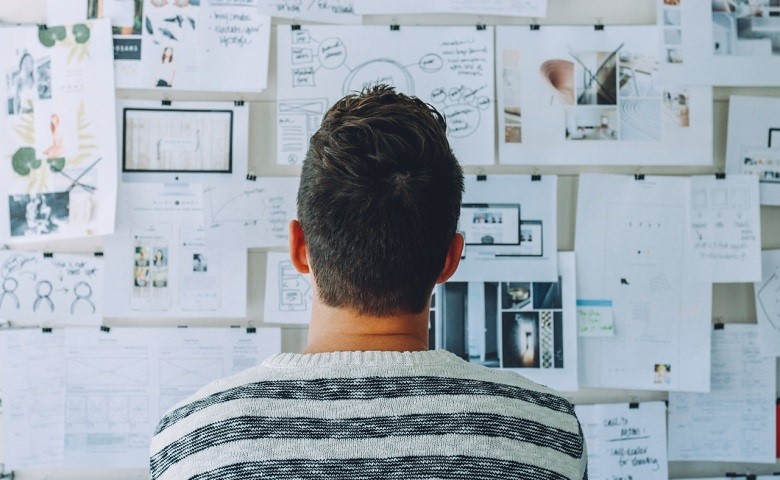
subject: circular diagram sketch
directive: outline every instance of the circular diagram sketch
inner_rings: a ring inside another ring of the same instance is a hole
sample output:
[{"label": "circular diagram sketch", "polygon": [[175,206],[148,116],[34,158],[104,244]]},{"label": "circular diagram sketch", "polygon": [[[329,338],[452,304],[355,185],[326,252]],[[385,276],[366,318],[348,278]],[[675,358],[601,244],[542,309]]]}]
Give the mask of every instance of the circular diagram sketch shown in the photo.
[{"label": "circular diagram sketch", "polygon": [[412,95],[414,94],[414,81],[412,76],[409,72],[406,67],[391,59],[380,58],[368,61],[360,65],[352,71],[345,79],[343,87],[343,95],[353,91],[360,91],[364,88],[380,84],[384,84],[395,87],[400,91]]}]

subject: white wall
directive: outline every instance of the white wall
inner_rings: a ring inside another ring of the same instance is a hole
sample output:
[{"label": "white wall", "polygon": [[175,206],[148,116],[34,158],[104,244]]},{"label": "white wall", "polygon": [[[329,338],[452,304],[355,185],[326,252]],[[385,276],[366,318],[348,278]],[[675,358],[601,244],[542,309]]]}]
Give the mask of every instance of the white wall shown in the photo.
[{"label": "white wall", "polygon": [[[655,0],[549,0],[549,15],[540,24],[638,24],[655,23]],[[250,104],[250,168],[257,176],[298,175],[297,167],[279,166],[275,164],[275,57],[272,52],[269,85],[269,89],[261,94],[240,96]],[[559,174],[558,213],[558,250],[573,250],[577,187],[577,175],[581,172],[634,173],[635,167],[550,167],[538,169],[540,174]],[[724,168],[725,157],[728,98],[731,94],[780,96],[780,86],[776,88],[716,88],[714,111],[714,165],[710,167],[655,167],[642,169],[643,173],[677,175],[711,173]],[[719,284],[714,287],[713,304],[713,317],[719,321],[752,323],[756,322],[752,284]],[[374,16],[366,18],[365,24],[527,24],[529,20],[491,17],[434,15],[416,16]],[[671,462],[670,473],[671,478],[687,478],[701,476],[722,476],[726,471],[769,473],[780,469],[780,465],[759,465],[705,462]],[[91,470],[30,470],[17,472],[16,479],[146,479],[149,474],[143,470],[116,470],[111,472]],[[251,250],[249,256],[249,305],[247,322],[262,324],[265,258],[264,250]],[[666,393],[622,390],[584,389],[569,397],[574,403],[621,402],[666,399]],[[44,22],[45,0],[0,0],[0,22]],[[780,207],[762,207],[762,248],[780,248]],[[304,344],[306,333],[304,328],[284,327],[282,339],[284,351],[299,351]],[[89,242],[73,242],[46,246],[53,250],[92,251],[100,242],[96,240]],[[206,100],[235,100],[236,96],[227,94],[178,94],[174,91],[171,99]],[[488,174],[509,173],[531,173],[534,168],[496,165],[482,169]],[[119,90],[118,97],[159,99],[159,93]],[[194,326],[207,326],[235,324],[236,320],[230,321],[192,319],[188,324]],[[137,321],[122,319],[109,319],[105,322],[111,326],[137,326]],[[154,325],[175,325],[181,321],[160,320],[150,322]],[[476,173],[476,168],[466,168],[467,173]]]}]

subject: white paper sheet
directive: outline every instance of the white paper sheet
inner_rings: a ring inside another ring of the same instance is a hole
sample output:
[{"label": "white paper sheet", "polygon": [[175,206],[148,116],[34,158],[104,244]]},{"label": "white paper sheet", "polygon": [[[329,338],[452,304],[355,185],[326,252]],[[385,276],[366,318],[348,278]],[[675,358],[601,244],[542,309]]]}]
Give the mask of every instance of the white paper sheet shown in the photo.
[{"label": "white paper sheet", "polygon": [[755,324],[726,324],[722,330],[715,330],[712,335],[712,377],[710,393],[681,393],[673,392],[669,394],[669,460],[691,461],[698,460],[768,463],[775,464],[775,433],[776,363],[774,357],[762,357],[759,345],[760,331]]},{"label": "white paper sheet", "polygon": [[392,32],[388,26],[360,26],[350,27],[304,26],[297,30],[281,25],[277,28],[277,48],[278,68],[277,163],[282,164],[299,164],[303,161],[311,135],[317,130],[324,114],[330,106],[347,93],[361,90],[364,86],[382,83],[395,86],[398,91],[417,96],[440,110],[447,119],[449,140],[456,155],[462,164],[494,164],[494,83],[493,27],[478,31],[475,27],[404,27]]},{"label": "white paper sheet", "polygon": [[712,163],[712,88],[661,84],[658,80],[658,52],[656,40],[660,30],[652,26],[610,26],[601,31],[594,30],[592,26],[566,27],[545,26],[534,31],[525,26],[499,26],[496,30],[499,151],[499,159],[502,164],[651,165],[708,165]]},{"label": "white paper sheet", "polygon": [[762,355],[774,357],[780,356],[780,250],[767,250],[762,253],[762,270],[763,276],[761,281],[754,284],[754,291],[756,303],[756,312],[761,341]]},{"label": "white paper sheet", "polygon": [[361,23],[363,17],[355,12],[355,0],[331,0],[312,2],[303,2],[299,0],[258,0],[260,12],[274,17],[287,18],[295,20],[342,24],[354,24]]},{"label": "white paper sheet", "polygon": [[575,411],[581,424],[587,446],[588,460],[588,478],[595,480],[606,480],[621,479],[664,480],[668,479],[668,470],[666,440],[666,408],[664,402],[644,402],[633,408],[626,404],[575,405]]},{"label": "white paper sheet", "polygon": [[739,0],[735,1],[717,0],[712,1],[686,0],[675,1],[657,0],[657,23],[666,32],[659,45],[663,52],[662,78],[671,82],[703,85],[774,86],[780,73],[780,39],[777,34],[780,23],[780,8],[771,0]]},{"label": "white paper sheet", "polygon": [[356,11],[360,14],[403,14],[426,13],[462,13],[488,15],[536,17],[540,18],[546,17],[547,9],[547,0],[431,0],[423,2],[418,0],[396,0],[389,2],[378,0],[355,0]]},{"label": "white paper sheet", "polygon": [[755,282],[761,278],[761,231],[758,178],[751,175],[731,174],[722,179],[712,175],[691,176],[691,236],[692,246],[691,265],[687,272],[692,274],[691,280],[706,282]]},{"label": "white paper sheet", "polygon": [[0,330],[0,368],[2,372],[3,461],[6,471],[29,467],[53,467],[64,464],[65,377],[64,352],[65,330],[55,330],[49,333],[42,333],[40,329]]},{"label": "white paper sheet", "polygon": [[57,323],[91,325],[98,325],[102,322],[104,269],[102,256],[55,253],[46,256],[43,252],[24,252],[5,250],[0,253],[0,316],[15,323],[36,325]]},{"label": "white paper sheet", "polygon": [[[21,368],[4,377],[4,406],[9,400],[14,408],[34,387],[52,399],[50,423],[36,427],[38,420],[32,417],[4,415],[4,421],[17,432],[32,426],[42,439],[49,438],[63,452],[49,465],[88,468],[142,468],[148,466],[148,445],[159,420],[166,411],[211,381],[239,372],[258,364],[266,357],[281,350],[280,329],[262,328],[251,334],[244,329],[219,328],[175,329],[113,328],[110,332],[74,328],[47,334],[36,331],[8,334],[12,344],[27,354],[27,375],[19,375],[25,364],[12,366]],[[6,452],[25,446],[31,461],[46,452],[37,443],[15,446],[4,431]],[[53,335],[60,339],[56,347],[47,349]],[[19,462],[18,467],[42,466],[40,464]],[[4,349],[6,355],[15,355],[15,350]],[[50,355],[44,359],[37,356],[44,352]],[[20,387],[12,382],[29,382]],[[38,348],[42,352],[31,357]]]},{"label": "white paper sheet", "polygon": [[121,185],[120,220],[116,234],[105,238],[106,278],[105,315],[111,317],[142,318],[244,317],[246,313],[247,265],[247,252],[245,248],[228,248],[206,245],[203,224],[202,185],[175,185],[131,183]]},{"label": "white paper sheet", "polygon": [[434,323],[431,333],[434,347],[446,349],[471,362],[491,367],[510,369],[534,381],[557,390],[576,391],[578,387],[577,374],[577,323],[575,301],[575,269],[573,252],[559,252],[557,261],[559,277],[553,282],[535,280],[519,271],[512,281],[492,282],[448,282],[438,287],[432,308]]},{"label": "white paper sheet", "polygon": [[577,300],[611,301],[615,335],[608,338],[580,338],[580,383],[591,387],[707,392],[710,379],[711,283],[686,281],[687,258],[690,254],[689,226],[690,178],[646,176],[643,181],[627,175],[581,174],[579,182],[575,248],[577,259]]},{"label": "white paper sheet", "polygon": [[726,170],[730,173],[749,173],[758,177],[760,184],[760,203],[770,205],[780,205],[780,99],[763,97],[730,96],[729,105],[728,129],[726,159]]},{"label": "white paper sheet", "polygon": [[202,0],[198,2],[181,2],[150,0],[105,0],[96,6],[86,0],[47,0],[48,20],[82,21],[88,18],[110,18],[114,28],[114,52],[117,88],[162,89],[254,92],[264,90],[267,84],[268,63],[271,17],[259,13],[258,0],[235,1]]},{"label": "white paper sheet", "polygon": [[287,246],[288,240],[288,224],[296,215],[296,202],[299,179],[295,177],[265,177],[250,181],[242,181],[204,186],[204,225],[207,245],[214,246],[252,248]]},{"label": "white paper sheet", "polygon": [[297,272],[291,262],[289,253],[269,252],[267,258],[263,322],[268,323],[299,324],[308,324],[311,318],[312,298],[314,288],[309,275],[303,275]]},{"label": "white paper sheet", "polygon": [[0,111],[0,157],[6,159],[0,172],[0,188],[4,193],[0,199],[0,238],[5,243],[16,244],[34,241],[48,241],[113,233],[116,196],[116,137],[112,134],[115,122],[113,76],[109,21],[96,21],[71,25],[52,25],[41,31],[36,25],[0,28],[0,58],[6,59],[3,74],[7,81],[0,82],[0,97],[7,106]]},{"label": "white paper sheet", "polygon": [[465,190],[458,229],[466,239],[465,254],[451,281],[512,281],[518,279],[518,272],[522,272],[522,276],[537,281],[557,281],[557,177],[553,175],[541,176],[539,180],[533,180],[531,175],[489,175],[480,181],[477,176],[471,175],[465,178]]}]

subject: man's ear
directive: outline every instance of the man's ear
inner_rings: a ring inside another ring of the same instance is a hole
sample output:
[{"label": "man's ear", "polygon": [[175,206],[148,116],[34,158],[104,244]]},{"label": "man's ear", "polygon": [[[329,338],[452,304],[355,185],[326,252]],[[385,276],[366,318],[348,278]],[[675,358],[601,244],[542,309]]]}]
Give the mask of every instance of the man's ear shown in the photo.
[{"label": "man's ear", "polygon": [[306,240],[305,239],[300,222],[298,220],[292,219],[289,225],[289,248],[291,261],[294,267],[299,273],[304,274],[310,273],[310,266],[308,260]]},{"label": "man's ear", "polygon": [[465,241],[461,233],[456,233],[448,249],[443,268],[436,282],[438,284],[446,282],[455,272],[459,265]]}]

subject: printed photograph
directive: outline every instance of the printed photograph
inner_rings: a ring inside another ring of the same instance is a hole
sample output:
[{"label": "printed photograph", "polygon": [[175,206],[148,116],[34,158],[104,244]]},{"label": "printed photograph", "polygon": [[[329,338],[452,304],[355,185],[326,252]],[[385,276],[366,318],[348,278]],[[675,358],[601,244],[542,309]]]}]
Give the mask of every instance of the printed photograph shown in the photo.
[{"label": "printed photograph", "polygon": [[667,385],[671,384],[671,365],[667,364],[655,364],[654,368],[653,379],[653,383],[656,384]]},{"label": "printed photograph", "polygon": [[164,287],[168,287],[168,248],[165,246],[157,246],[152,249],[154,252],[152,260],[152,268],[151,272],[152,280],[152,286],[156,288]]},{"label": "printed photograph", "polygon": [[143,5],[143,0],[88,0],[87,7],[87,17],[91,19],[110,18],[112,22],[113,35],[140,35],[142,31]]},{"label": "printed photograph", "polygon": [[664,123],[673,128],[690,127],[690,119],[689,100],[690,96],[685,88],[678,90],[665,90],[662,95],[663,99],[663,114]]},{"label": "printed photograph", "polygon": [[531,284],[526,282],[501,282],[501,306],[502,310],[509,310],[518,311],[527,306],[531,300]]},{"label": "printed photograph", "polygon": [[712,0],[713,51],[717,55],[769,56],[780,54],[780,3],[776,0]]},{"label": "printed photograph", "polygon": [[611,51],[591,52],[577,52],[572,54],[575,60],[574,71],[576,98],[576,105],[617,105],[617,90],[618,50]]},{"label": "printed photograph", "polygon": [[618,129],[618,115],[617,108],[613,107],[598,107],[582,108],[574,107],[566,109],[565,117],[566,121],[565,138],[569,140],[618,140],[619,136]]},{"label": "printed photograph", "polygon": [[539,321],[539,312],[502,312],[502,345],[503,359],[502,366],[506,368],[540,368]]},{"label": "printed photograph", "polygon": [[68,223],[69,213],[69,202],[70,192],[64,192],[48,193],[28,195],[12,195],[8,197],[9,202],[10,226],[11,236],[40,235],[50,234],[58,231],[60,227]]},{"label": "printed photograph", "polygon": [[205,256],[201,253],[194,253],[193,256],[192,272],[208,272],[208,267]]},{"label": "printed photograph", "polygon": [[38,91],[36,83],[36,62],[32,55],[25,50],[18,53],[18,58],[12,63],[13,67],[6,73],[7,106],[6,110],[9,115],[32,113],[35,99],[38,98]]}]

